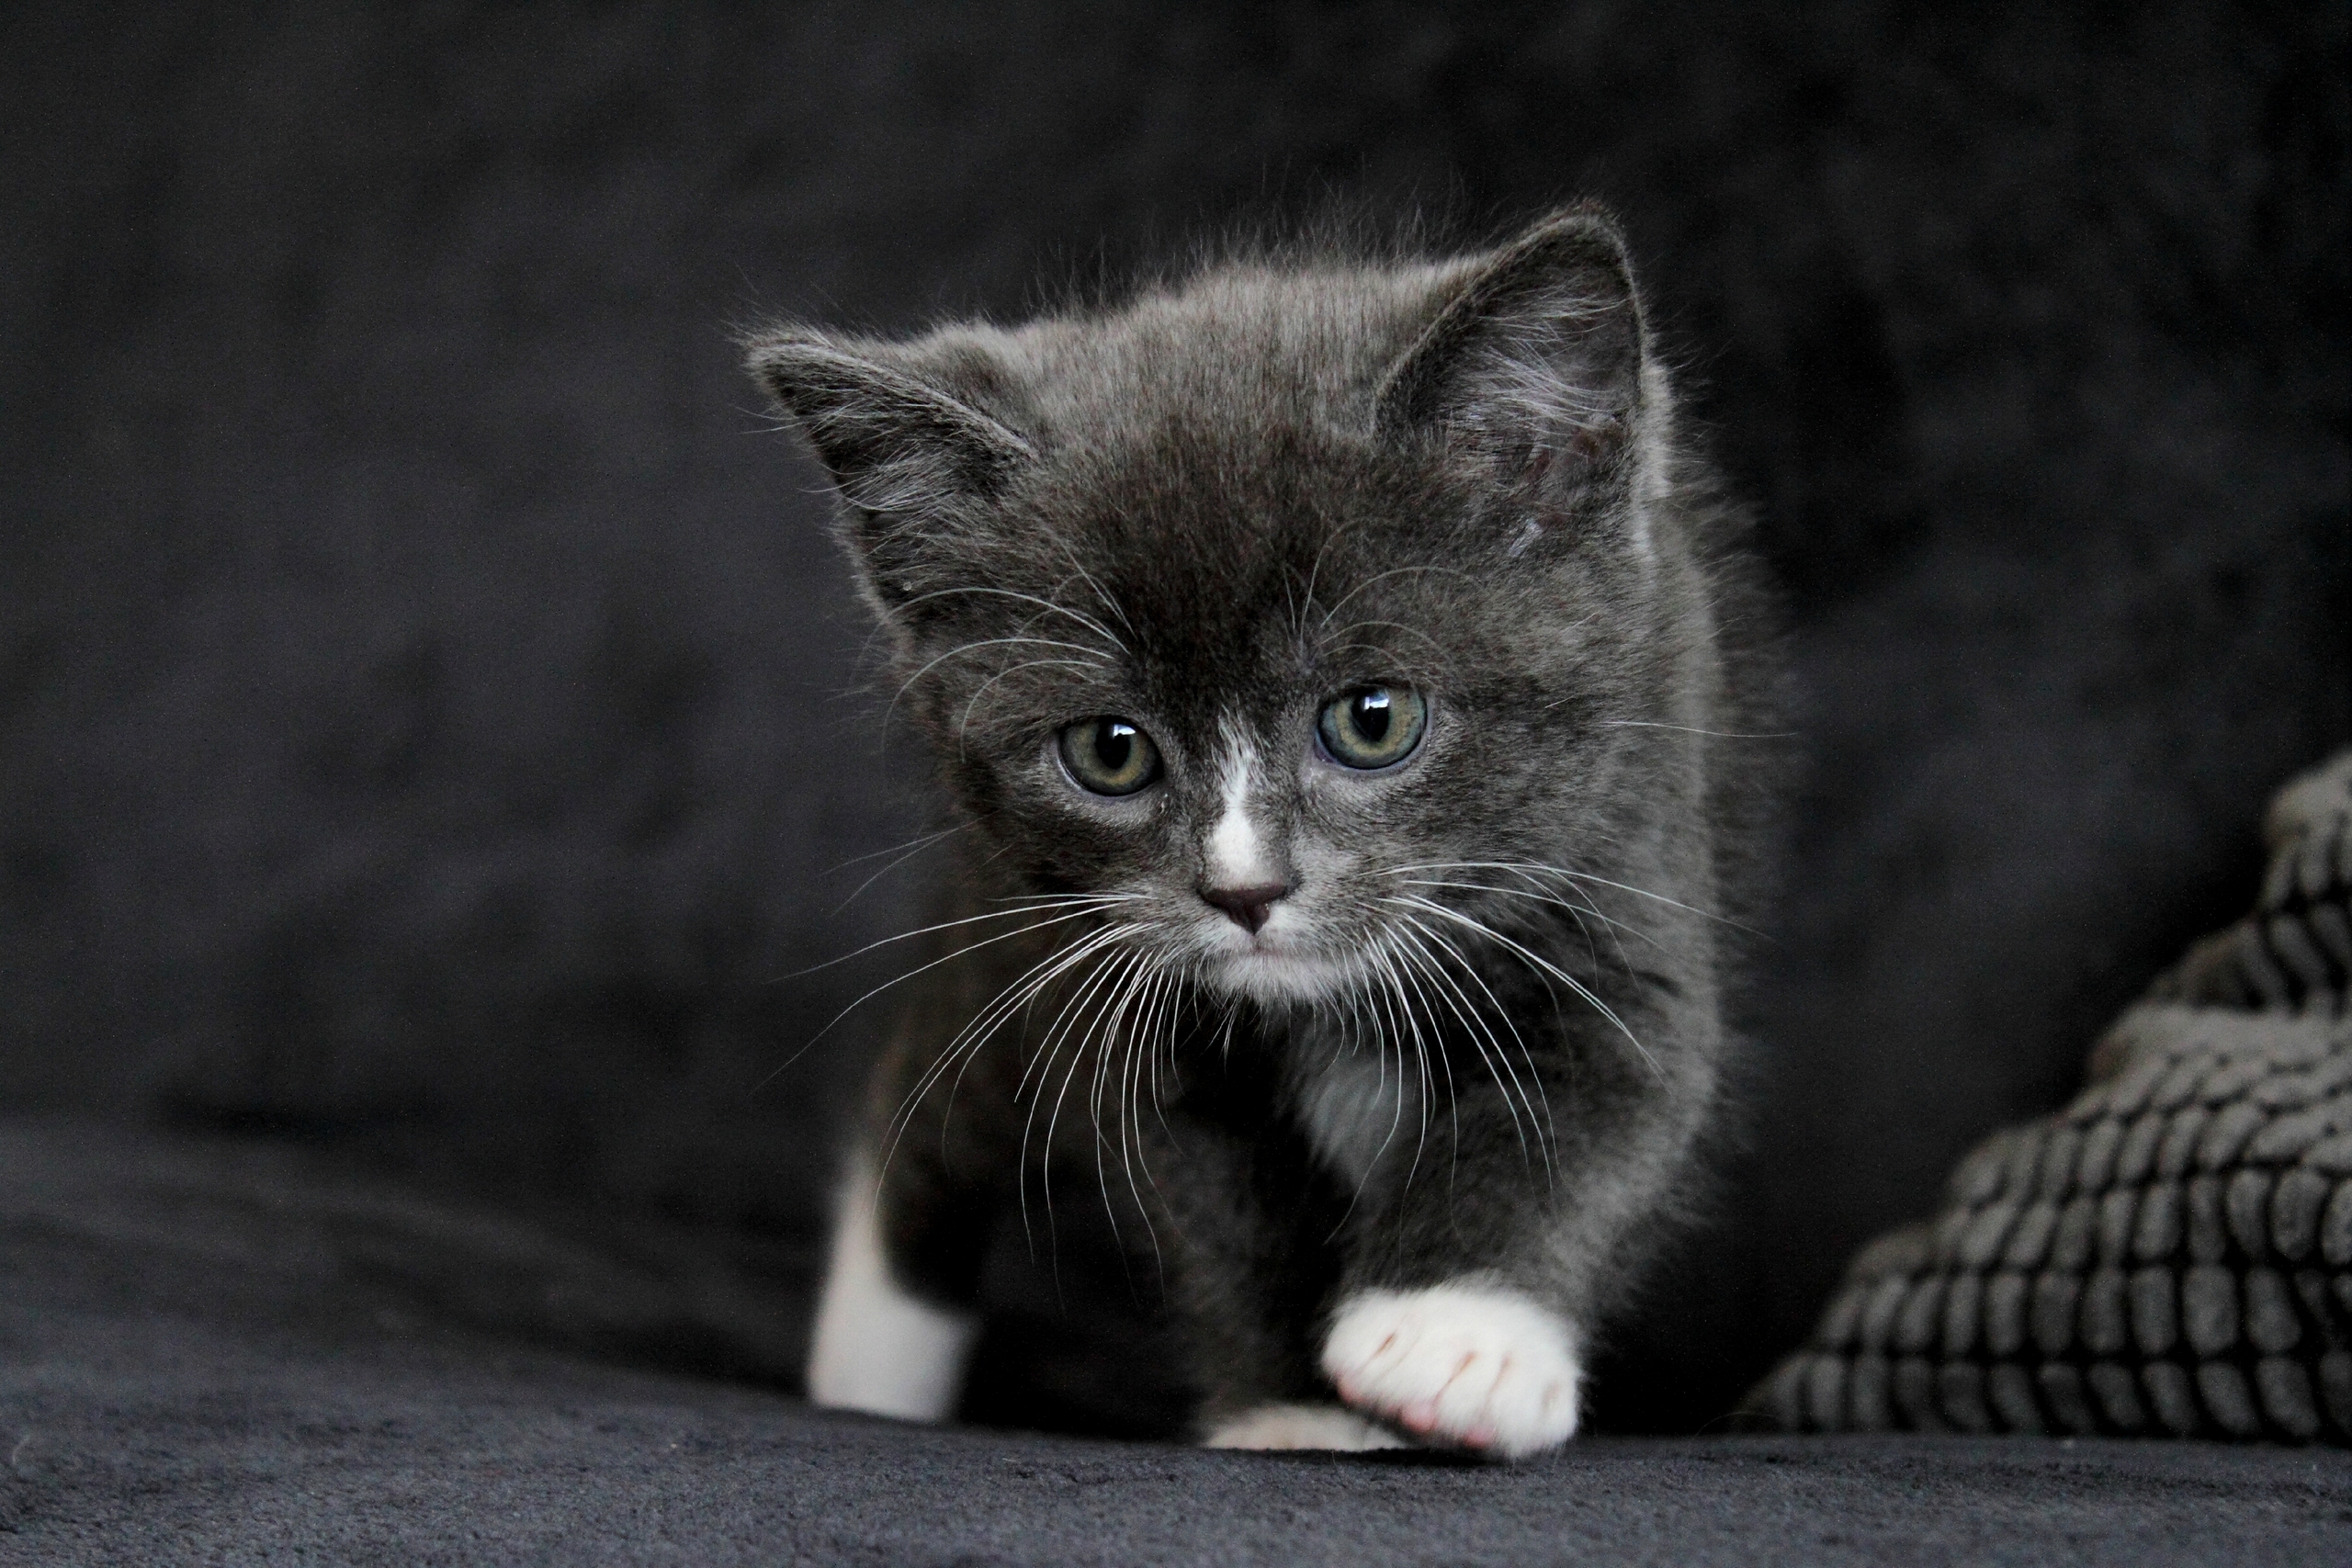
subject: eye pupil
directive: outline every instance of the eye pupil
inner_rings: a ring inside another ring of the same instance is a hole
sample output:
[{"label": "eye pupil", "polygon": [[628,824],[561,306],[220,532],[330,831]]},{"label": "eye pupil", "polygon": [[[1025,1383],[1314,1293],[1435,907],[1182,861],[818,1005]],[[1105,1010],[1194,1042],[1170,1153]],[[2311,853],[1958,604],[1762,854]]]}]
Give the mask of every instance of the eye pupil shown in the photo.
[{"label": "eye pupil", "polygon": [[1386,739],[1392,721],[1390,695],[1385,689],[1361,694],[1354,701],[1352,717],[1356,728],[1363,739],[1376,747]]},{"label": "eye pupil", "polygon": [[1104,720],[1098,724],[1094,743],[1097,756],[1103,768],[1110,773],[1116,774],[1125,772],[1134,749],[1134,728],[1116,720]]}]

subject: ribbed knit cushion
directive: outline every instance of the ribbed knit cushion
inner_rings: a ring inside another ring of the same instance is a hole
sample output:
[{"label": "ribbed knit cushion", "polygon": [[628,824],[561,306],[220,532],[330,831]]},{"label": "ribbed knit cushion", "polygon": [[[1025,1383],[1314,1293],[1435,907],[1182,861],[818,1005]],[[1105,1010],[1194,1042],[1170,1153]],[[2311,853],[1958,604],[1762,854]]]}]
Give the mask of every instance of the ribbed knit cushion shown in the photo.
[{"label": "ribbed knit cushion", "polygon": [[2352,1442],[2352,752],[2294,782],[2275,802],[2266,823],[2273,858],[2256,910],[2233,927],[2199,943],[2093,1049],[2088,1089],[2061,1113],[1995,1134],[1961,1162],[1939,1217],[1884,1236],[1859,1254],[1807,1348],[1783,1363],[1750,1401],[1772,1423],[1791,1430],[1936,1430],[2168,1434]]}]

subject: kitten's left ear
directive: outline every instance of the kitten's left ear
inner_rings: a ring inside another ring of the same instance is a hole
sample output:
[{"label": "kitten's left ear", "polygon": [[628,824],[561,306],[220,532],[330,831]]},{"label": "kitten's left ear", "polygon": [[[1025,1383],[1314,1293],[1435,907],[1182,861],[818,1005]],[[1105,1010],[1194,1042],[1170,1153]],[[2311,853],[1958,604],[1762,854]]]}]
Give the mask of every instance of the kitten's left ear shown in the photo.
[{"label": "kitten's left ear", "polygon": [[1626,251],[1614,223],[1595,209],[1576,208],[1546,219],[1507,247],[1448,277],[1450,299],[1385,378],[1375,402],[1376,429],[1394,437],[1427,431],[1464,437],[1504,461],[1556,470],[1562,458],[1584,471],[1610,464],[1626,443],[1641,397],[1645,332]]}]

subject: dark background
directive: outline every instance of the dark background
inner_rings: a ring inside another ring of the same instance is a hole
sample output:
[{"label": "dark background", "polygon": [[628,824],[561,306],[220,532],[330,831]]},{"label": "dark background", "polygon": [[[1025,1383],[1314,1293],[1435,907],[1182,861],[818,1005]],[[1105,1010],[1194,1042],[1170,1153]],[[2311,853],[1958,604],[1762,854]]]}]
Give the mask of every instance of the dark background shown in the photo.
[{"label": "dark background", "polygon": [[765,423],[728,330],[773,311],[897,329],[971,309],[1004,313],[1247,216],[1344,201],[1385,216],[1433,208],[1479,230],[1582,194],[1615,203],[1791,603],[1802,770],[1782,904],[1751,1009],[1757,1070],[1715,1220],[1662,1280],[1601,1393],[1618,1426],[1696,1426],[1800,1335],[1852,1246],[1928,1204],[1951,1157],[1987,1128],[2064,1100],[2094,1033],[2186,940],[2235,914],[2259,866],[2258,810],[2279,779],[2352,738],[2345,5],[1289,6],[1248,5],[804,6],[11,6],[0,36],[0,1101],[315,1143],[435,1184],[790,1242],[810,1235],[855,1041],[792,1053],[885,967],[779,977],[910,922],[919,863],[844,899],[922,820],[911,749],[882,742],[814,468]]}]

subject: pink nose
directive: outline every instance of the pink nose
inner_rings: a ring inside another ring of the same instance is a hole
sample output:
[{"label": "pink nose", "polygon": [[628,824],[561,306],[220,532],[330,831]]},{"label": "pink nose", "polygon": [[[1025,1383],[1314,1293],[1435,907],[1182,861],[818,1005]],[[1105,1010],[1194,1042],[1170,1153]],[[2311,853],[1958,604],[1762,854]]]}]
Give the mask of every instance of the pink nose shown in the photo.
[{"label": "pink nose", "polygon": [[1266,923],[1273,904],[1291,890],[1281,885],[1263,885],[1232,888],[1204,886],[1200,894],[1205,902],[1219,909],[1253,934]]}]

